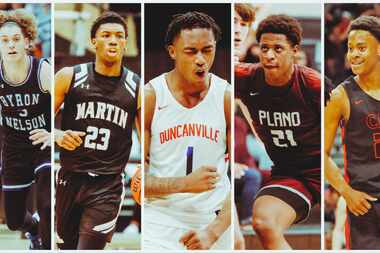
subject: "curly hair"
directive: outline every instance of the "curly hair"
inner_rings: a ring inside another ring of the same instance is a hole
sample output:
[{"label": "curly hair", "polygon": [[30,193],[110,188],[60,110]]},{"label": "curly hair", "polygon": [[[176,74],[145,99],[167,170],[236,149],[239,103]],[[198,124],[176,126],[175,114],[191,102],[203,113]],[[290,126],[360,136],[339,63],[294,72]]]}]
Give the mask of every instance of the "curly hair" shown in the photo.
[{"label": "curly hair", "polygon": [[240,15],[243,20],[243,21],[251,23],[255,20],[255,9],[251,4],[245,3],[238,3],[234,5],[234,10]]},{"label": "curly hair", "polygon": [[220,39],[222,33],[220,27],[216,23],[214,19],[208,15],[202,12],[192,11],[193,12],[188,12],[184,14],[180,14],[174,15],[172,20],[168,27],[165,38],[165,46],[167,47],[172,44],[175,38],[179,35],[182,30],[201,28],[211,29],[214,35],[215,40],[217,43]]},{"label": "curly hair", "polygon": [[28,38],[31,42],[35,40],[37,36],[37,23],[35,18],[33,14],[30,13],[24,9],[18,9],[14,10],[6,11],[0,10],[0,28],[8,22],[13,22],[17,24],[21,29],[23,33],[24,37]]},{"label": "curly hair", "polygon": [[116,23],[122,25],[124,29],[126,38],[128,36],[128,32],[127,25],[125,21],[122,16],[115,12],[110,11],[106,11],[108,12],[105,12],[97,18],[94,22],[91,27],[91,39],[95,38],[97,30],[102,24],[111,23]]},{"label": "curly hair", "polygon": [[362,30],[366,31],[370,33],[379,41],[380,41],[380,19],[374,16],[360,16],[352,22],[350,26],[349,31],[350,32],[354,30]]},{"label": "curly hair", "polygon": [[292,17],[285,15],[271,15],[261,21],[258,27],[256,34],[256,38],[259,43],[262,35],[262,34],[267,33],[282,34],[286,36],[288,40],[292,45],[292,46],[299,45],[301,41],[302,37],[302,28],[298,20]]}]

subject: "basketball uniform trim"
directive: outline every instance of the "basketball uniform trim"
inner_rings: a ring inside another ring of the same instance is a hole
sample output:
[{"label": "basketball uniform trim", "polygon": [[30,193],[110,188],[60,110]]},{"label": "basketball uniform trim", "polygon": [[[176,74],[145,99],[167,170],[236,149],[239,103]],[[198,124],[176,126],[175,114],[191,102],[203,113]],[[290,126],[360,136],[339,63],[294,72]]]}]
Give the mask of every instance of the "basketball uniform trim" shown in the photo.
[{"label": "basketball uniform trim", "polygon": [[46,60],[48,59],[42,58],[41,59],[39,62],[37,74],[37,77],[38,85],[42,93],[46,93],[50,92],[48,90],[44,90],[42,86],[41,79],[41,71],[43,63],[46,62],[47,64],[51,64]]},{"label": "basketball uniform trim", "polygon": [[[296,212],[297,217],[296,218],[295,223],[297,223],[301,222],[305,220],[309,217],[311,210],[312,205],[309,199],[301,192],[291,187],[286,186],[282,185],[275,184],[262,187],[259,191],[256,196],[256,199],[260,196],[270,195],[276,197],[280,199],[292,207]],[[297,202],[302,199],[305,204],[306,202],[305,209],[306,207],[305,213],[301,212],[300,214],[299,206]],[[287,196],[283,195],[284,191],[292,194]],[[296,198],[292,197],[291,196],[291,195],[296,196],[298,196]]]},{"label": "basketball uniform trim", "polygon": [[2,187],[3,191],[15,191],[26,188],[30,187],[34,182],[34,180],[31,182],[26,184],[16,185],[4,185],[3,183]]},{"label": "basketball uniform trim", "polygon": [[38,171],[45,167],[47,167],[51,168],[51,163],[49,162],[45,163],[44,163],[36,167],[34,171],[34,174],[37,174]]}]

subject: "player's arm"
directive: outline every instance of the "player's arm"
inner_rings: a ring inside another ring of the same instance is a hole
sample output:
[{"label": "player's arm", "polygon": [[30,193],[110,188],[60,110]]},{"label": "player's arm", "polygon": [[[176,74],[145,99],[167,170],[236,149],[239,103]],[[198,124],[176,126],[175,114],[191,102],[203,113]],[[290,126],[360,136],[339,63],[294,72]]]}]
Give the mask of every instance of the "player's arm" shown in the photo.
[{"label": "player's arm", "polygon": [[324,166],[326,178],[329,183],[343,196],[346,201],[348,209],[356,216],[366,214],[371,206],[368,200],[372,201],[377,200],[364,192],[356,191],[347,183],[342,175],[341,171],[331,157],[330,153],[333,146],[336,133],[340,120],[344,119],[346,122],[349,118],[350,106],[348,97],[342,86],[339,86],[332,91],[330,99],[327,103],[325,110],[325,162]]},{"label": "player's arm", "polygon": [[214,167],[207,167],[205,166],[194,171],[187,176],[179,177],[157,177],[151,174],[149,170],[149,153],[151,141],[151,126],[155,108],[156,98],[153,87],[149,84],[147,84],[144,89],[144,156],[145,166],[144,183],[145,197],[157,197],[175,193],[193,192],[192,193],[207,191],[215,188],[219,177]]},{"label": "player's arm", "polygon": [[[74,73],[74,69],[71,67],[65,67],[56,73],[55,78],[55,92],[54,109],[56,114],[59,111],[64,101],[65,97],[69,90]],[[86,133],[81,131],[69,130],[64,131],[59,129],[54,129],[54,138],[56,143],[61,147],[67,150],[74,150],[81,145],[83,141],[81,137],[85,136]]]},{"label": "player's arm", "polygon": [[[42,144],[40,148],[43,151],[46,147],[51,146],[51,133],[46,130],[47,129],[35,129],[29,132],[30,135],[29,138],[32,142],[32,145],[38,145]],[[50,94],[51,88],[51,66],[48,62],[44,61],[41,63],[41,67],[39,75],[41,90],[44,92],[49,92]]]}]

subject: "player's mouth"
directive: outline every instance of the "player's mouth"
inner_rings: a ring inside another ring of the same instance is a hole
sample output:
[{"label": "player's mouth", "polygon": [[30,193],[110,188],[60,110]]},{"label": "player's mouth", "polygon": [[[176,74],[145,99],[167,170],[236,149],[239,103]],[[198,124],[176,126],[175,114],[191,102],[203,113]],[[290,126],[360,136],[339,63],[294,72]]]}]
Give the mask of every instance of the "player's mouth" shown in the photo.
[{"label": "player's mouth", "polygon": [[279,68],[280,67],[276,64],[263,64],[263,67],[266,69],[270,69],[270,70]]},{"label": "player's mouth", "polygon": [[236,38],[235,37],[234,42],[235,47],[236,47],[240,46],[242,42],[240,38]]},{"label": "player's mouth", "polygon": [[10,51],[12,52],[8,52],[8,55],[16,55],[18,53],[15,51]]},{"label": "player's mouth", "polygon": [[205,77],[207,72],[204,70],[198,70],[194,73],[200,78],[204,78]]},{"label": "player's mouth", "polygon": [[118,54],[118,50],[113,48],[109,49],[107,51],[108,54],[114,56]]},{"label": "player's mouth", "polygon": [[359,62],[351,62],[351,66],[356,67],[361,66],[364,62],[365,61],[361,61]]}]

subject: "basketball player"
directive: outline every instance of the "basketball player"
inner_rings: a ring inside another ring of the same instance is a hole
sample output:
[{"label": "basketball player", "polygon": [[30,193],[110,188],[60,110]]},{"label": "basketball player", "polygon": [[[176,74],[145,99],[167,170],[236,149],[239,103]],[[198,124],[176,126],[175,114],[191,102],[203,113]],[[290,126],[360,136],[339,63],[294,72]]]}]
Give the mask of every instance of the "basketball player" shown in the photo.
[{"label": "basketball player", "polygon": [[219,249],[231,249],[229,228],[231,222],[230,184],[227,174],[227,168],[225,160],[226,151],[230,149],[230,88],[226,81],[209,72],[215,57],[216,44],[221,35],[220,29],[212,18],[206,14],[198,12],[186,12],[188,13],[175,15],[168,27],[165,40],[167,50],[174,63],[174,69],[151,80],[145,87],[145,110],[144,143],[146,163],[145,184],[144,235],[144,250]]},{"label": "basketball player", "polygon": [[[353,21],[349,30],[347,59],[355,76],[350,77],[332,91],[329,102],[325,108],[325,168],[326,177],[330,184],[342,195],[346,202],[349,211],[347,215],[348,223],[346,229],[346,245],[352,249],[380,249],[380,228],[378,224],[380,208],[380,150],[379,146],[380,134],[380,95],[379,91],[380,77],[380,21],[378,17],[362,16]],[[341,171],[331,158],[330,154],[338,126],[342,126],[345,164],[345,179],[342,175]]]},{"label": "basketball player", "polygon": [[132,127],[138,108],[139,76],[122,66],[122,58],[126,46],[127,28],[125,21],[121,16],[113,12],[106,12],[95,20],[91,28],[91,41],[95,49],[95,61],[61,69],[56,75],[55,108],[56,113],[64,101],[64,106],[62,118],[62,130],[55,129],[55,141],[61,148],[61,168],[57,176],[56,210],[58,241],[59,249],[103,249],[111,240],[121,208],[125,193],[123,172],[128,160],[132,143]]},{"label": "basketball player", "polygon": [[[0,53],[1,57],[0,78],[0,100],[2,121],[4,136],[2,151],[2,188],[7,225],[10,230],[18,230],[28,232],[27,236],[31,241],[30,249],[50,249],[50,170],[51,166],[50,161],[50,67],[49,63],[43,59],[38,59],[28,55],[29,51],[37,35],[36,19],[33,15],[22,9],[11,11],[0,11]],[[37,186],[37,210],[40,218],[40,222],[37,214],[32,216],[27,209],[27,196],[34,181]]]},{"label": "basketball player", "polygon": [[235,62],[239,62],[239,58],[242,54],[242,46],[249,33],[250,28],[255,18],[255,11],[252,5],[251,5],[247,3],[236,3],[238,4],[234,4],[234,44]]},{"label": "basketball player", "polygon": [[270,178],[258,193],[253,206],[253,227],[265,249],[291,249],[284,237],[284,231],[292,225],[307,218],[311,208],[315,203],[320,202],[320,75],[314,70],[294,64],[294,58],[300,46],[302,31],[300,24],[296,19],[285,15],[272,15],[261,21],[256,32],[256,38],[260,45],[259,64],[249,64],[239,63],[235,65],[235,82],[236,95],[243,105],[244,114],[259,138],[265,146],[267,152],[274,164]]}]

